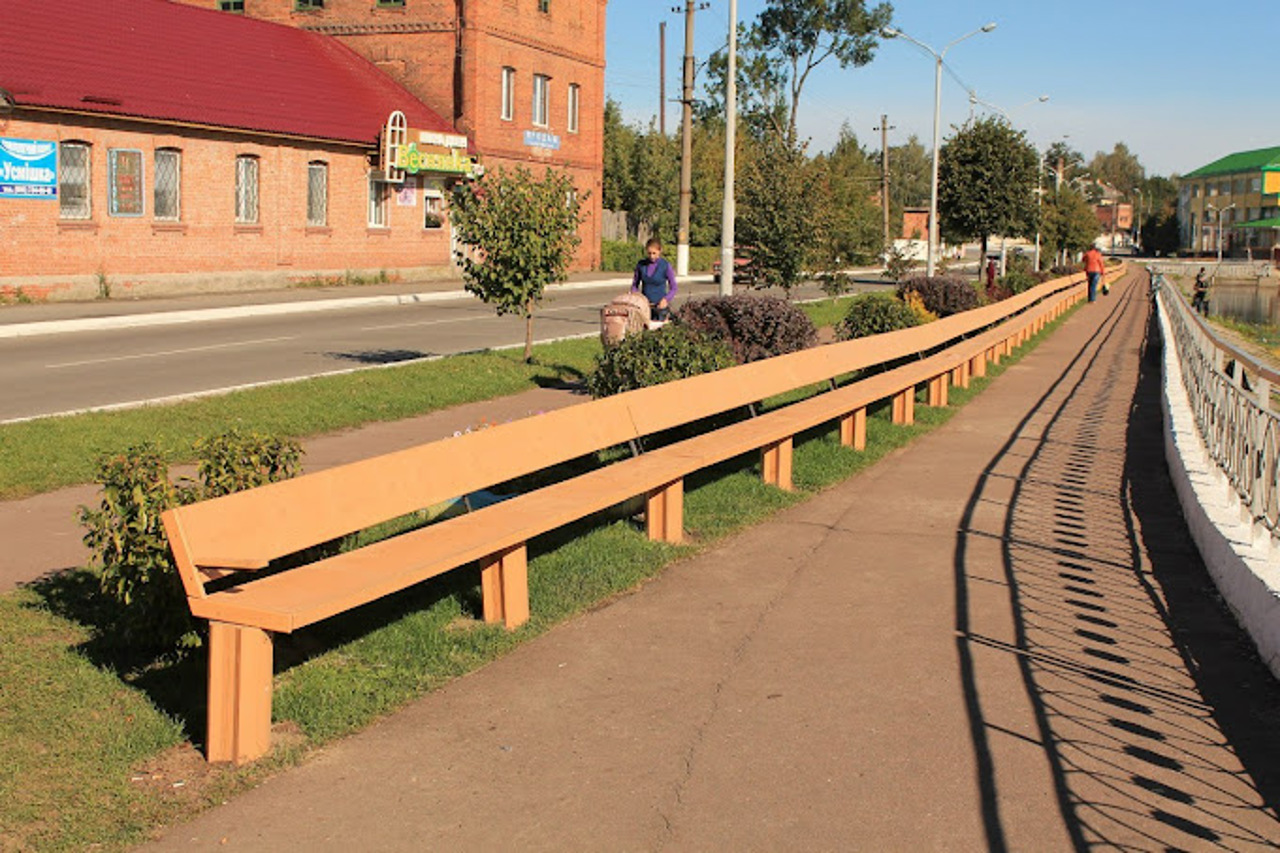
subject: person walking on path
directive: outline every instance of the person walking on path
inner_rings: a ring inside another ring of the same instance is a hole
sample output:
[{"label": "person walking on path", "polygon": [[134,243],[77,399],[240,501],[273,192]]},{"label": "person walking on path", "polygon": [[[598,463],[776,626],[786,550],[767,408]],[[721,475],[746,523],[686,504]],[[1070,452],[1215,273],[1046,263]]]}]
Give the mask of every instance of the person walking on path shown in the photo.
[{"label": "person walking on path", "polygon": [[1084,253],[1083,260],[1088,283],[1088,302],[1096,301],[1100,283],[1105,289],[1105,262],[1101,253],[1096,246],[1092,246]]},{"label": "person walking on path", "polygon": [[657,238],[651,238],[646,245],[646,257],[637,262],[630,291],[642,293],[650,304],[652,319],[658,321],[667,320],[671,304],[678,289],[674,271],[670,264],[662,257],[662,244]]},{"label": "person walking on path", "polygon": [[1209,283],[1207,279],[1205,267],[1201,267],[1194,279],[1192,308],[1206,317],[1208,314],[1208,303]]}]

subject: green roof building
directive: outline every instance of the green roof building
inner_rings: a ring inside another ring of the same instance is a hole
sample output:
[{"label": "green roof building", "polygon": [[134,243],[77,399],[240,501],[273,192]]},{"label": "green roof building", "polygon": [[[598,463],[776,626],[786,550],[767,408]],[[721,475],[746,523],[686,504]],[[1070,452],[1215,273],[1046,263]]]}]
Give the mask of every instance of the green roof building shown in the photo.
[{"label": "green roof building", "polygon": [[1223,256],[1271,257],[1276,254],[1280,233],[1280,146],[1230,154],[1186,174],[1182,179],[1178,210],[1183,249],[1213,254],[1221,248]]}]

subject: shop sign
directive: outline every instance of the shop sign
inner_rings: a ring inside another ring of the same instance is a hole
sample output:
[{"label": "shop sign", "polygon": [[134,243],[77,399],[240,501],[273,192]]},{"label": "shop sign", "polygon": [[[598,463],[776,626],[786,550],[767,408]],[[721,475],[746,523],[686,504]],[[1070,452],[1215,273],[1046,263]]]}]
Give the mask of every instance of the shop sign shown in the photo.
[{"label": "shop sign", "polygon": [[476,163],[459,148],[427,147],[420,147],[416,141],[397,146],[394,167],[408,174],[427,172],[461,175],[472,178],[476,172]]},{"label": "shop sign", "polygon": [[525,130],[524,133],[524,144],[528,147],[552,150],[560,150],[560,136],[551,133],[542,131]]},{"label": "shop sign", "polygon": [[0,197],[11,198],[57,199],[57,143],[52,141],[0,138]]}]

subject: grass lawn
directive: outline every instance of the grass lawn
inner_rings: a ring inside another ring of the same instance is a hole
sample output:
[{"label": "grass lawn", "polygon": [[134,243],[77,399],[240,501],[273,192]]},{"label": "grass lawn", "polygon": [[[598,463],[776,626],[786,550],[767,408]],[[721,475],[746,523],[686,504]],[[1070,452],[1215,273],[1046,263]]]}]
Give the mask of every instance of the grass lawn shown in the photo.
[{"label": "grass lawn", "polygon": [[[966,389],[952,389],[949,408],[917,407],[915,426],[895,426],[884,405],[869,414],[866,452],[841,447],[834,428],[815,430],[797,439],[794,462],[794,494],[761,484],[755,453],[723,464],[689,479],[684,513],[689,545],[651,543],[625,510],[602,514],[530,542],[530,622],[513,633],[481,622],[477,571],[462,569],[278,640],[274,716],[283,745],[249,769],[209,768],[188,741],[203,738],[205,660],[199,652],[177,661],[136,660],[95,630],[95,578],[87,571],[65,573],[0,598],[0,850],[121,849],[146,838],[155,828],[204,808],[303,758],[313,746],[352,733],[422,694],[505,653],[556,624],[635,589],[669,564],[846,478],[944,422],[1056,326],[1051,326]],[[416,413],[442,392],[421,389],[404,405],[404,372],[385,386],[386,370],[359,375],[360,391],[318,380],[296,388],[264,389],[250,401],[221,398],[183,405],[169,424],[161,410],[86,418],[96,425],[67,447],[109,442],[110,427],[143,430],[145,423],[168,436],[168,450],[180,457],[186,436],[222,429],[232,415],[248,428],[297,434]],[[537,368],[525,368],[516,358],[490,354],[401,369],[450,371],[494,395],[519,390],[540,377],[574,375],[588,368],[594,340],[540,347]],[[433,374],[408,374],[427,386]],[[306,414],[278,410],[303,405]]]}]

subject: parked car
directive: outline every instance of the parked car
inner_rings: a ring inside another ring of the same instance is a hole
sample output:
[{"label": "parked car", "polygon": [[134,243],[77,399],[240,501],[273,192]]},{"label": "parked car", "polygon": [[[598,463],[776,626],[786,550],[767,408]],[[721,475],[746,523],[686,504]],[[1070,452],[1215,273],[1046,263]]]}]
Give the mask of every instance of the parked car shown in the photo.
[{"label": "parked car", "polygon": [[[734,270],[733,279],[734,283],[752,284],[756,277],[749,248],[741,247],[736,250],[734,261]],[[715,260],[712,269],[714,282],[718,284],[721,280],[721,260]]]}]

